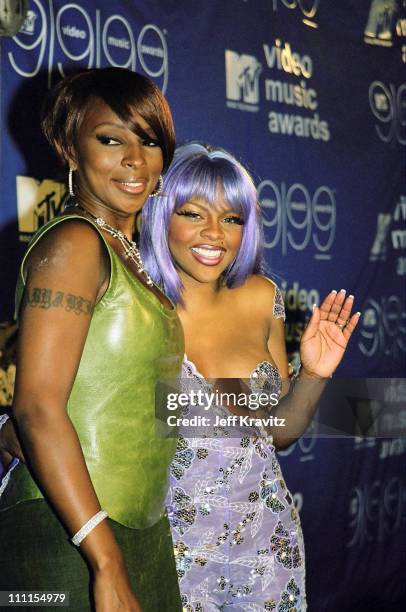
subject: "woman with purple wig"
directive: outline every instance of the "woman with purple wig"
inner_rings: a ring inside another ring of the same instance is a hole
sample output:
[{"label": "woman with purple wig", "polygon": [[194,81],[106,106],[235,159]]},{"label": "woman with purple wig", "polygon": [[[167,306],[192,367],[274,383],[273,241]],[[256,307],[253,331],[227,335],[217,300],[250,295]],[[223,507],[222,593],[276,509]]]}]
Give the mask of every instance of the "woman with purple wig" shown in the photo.
[{"label": "woman with purple wig", "polygon": [[[171,484],[167,503],[184,611],[191,612],[276,610],[282,612],[306,610],[304,548],[299,518],[281,472],[274,450],[289,446],[307,427],[327,378],[333,373],[343,356],[349,339],[359,319],[359,313],[351,315],[353,296],[346,297],[345,291],[332,291],[319,308],[315,307],[300,344],[302,366],[293,386],[288,380],[288,366],[284,337],[284,306],[280,291],[273,282],[261,275],[261,231],[256,189],[247,171],[228,152],[191,143],[179,149],[165,179],[163,195],[154,202],[148,201],[142,212],[141,249],[144,261],[152,277],[176,303],[185,333],[187,355],[183,365],[182,390],[191,393],[201,390],[209,405],[213,393],[243,391],[244,403],[235,403],[236,394],[222,395],[235,398],[231,404],[215,403],[207,411],[192,401],[183,413],[177,451],[171,467]],[[273,419],[266,418],[266,410],[257,410],[251,429],[245,427],[247,415],[254,415],[248,409],[259,405],[250,401],[264,392],[273,406]],[[200,429],[188,427],[188,418],[199,414],[207,417]]]}]

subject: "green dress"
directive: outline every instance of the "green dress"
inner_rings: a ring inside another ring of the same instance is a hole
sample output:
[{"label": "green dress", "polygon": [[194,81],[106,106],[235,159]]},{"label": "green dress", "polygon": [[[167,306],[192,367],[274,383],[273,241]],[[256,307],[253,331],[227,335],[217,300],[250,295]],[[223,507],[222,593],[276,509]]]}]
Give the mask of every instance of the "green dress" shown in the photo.
[{"label": "green dress", "polygon": [[[179,376],[184,349],[183,333],[175,308],[168,309],[131,274],[91,220],[77,215],[67,215],[52,220],[37,233],[30,244],[27,255],[41,237],[56,225],[74,219],[89,223],[99,234],[108,253],[110,264],[110,280],[107,290],[95,307],[76,378],[68,401],[67,410],[78,434],[90,475],[102,508],[109,512],[110,522],[125,556],[136,594],[139,598],[144,612],[176,612],[180,606],[171,542],[164,505],[167,490],[168,468],[176,447],[176,438],[157,438],[155,432],[155,382],[160,379],[173,379]],[[14,470],[9,484],[0,500],[0,590],[55,590],[70,591],[70,608],[76,612],[89,609],[88,592],[89,573],[80,555],[69,542],[66,533],[52,512],[24,464],[20,463]],[[17,314],[24,292],[23,259],[16,294],[16,310]],[[47,299],[45,295],[41,306],[47,308]]]}]

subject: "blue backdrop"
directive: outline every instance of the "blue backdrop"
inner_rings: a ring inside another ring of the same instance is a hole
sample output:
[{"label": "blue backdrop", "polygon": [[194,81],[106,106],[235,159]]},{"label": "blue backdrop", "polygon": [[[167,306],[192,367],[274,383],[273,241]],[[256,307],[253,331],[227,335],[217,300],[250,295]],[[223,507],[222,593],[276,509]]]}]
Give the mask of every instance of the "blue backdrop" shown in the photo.
[{"label": "blue backdrop", "polygon": [[[39,131],[39,110],[46,90],[71,68],[113,65],[126,66],[152,77],[166,93],[173,111],[179,142],[196,139],[227,147],[248,166],[257,183],[263,212],[268,266],[284,292],[288,314],[287,339],[293,356],[313,302],[318,302],[329,289],[346,287],[356,298],[356,307],[364,313],[346,360],[338,374],[350,376],[404,377],[406,357],[405,277],[406,273],[406,190],[405,167],[406,123],[406,0],[212,0],[145,0],[129,1],[85,0],[68,3],[61,0],[31,0],[28,16],[21,31],[12,39],[1,39],[1,149],[0,262],[1,284],[0,321],[11,317],[17,265],[29,237],[58,212],[63,191],[55,163]],[[286,477],[302,515],[307,553],[310,610],[339,612],[406,609],[405,473],[406,440],[323,439],[315,436],[301,440],[281,455]]]}]

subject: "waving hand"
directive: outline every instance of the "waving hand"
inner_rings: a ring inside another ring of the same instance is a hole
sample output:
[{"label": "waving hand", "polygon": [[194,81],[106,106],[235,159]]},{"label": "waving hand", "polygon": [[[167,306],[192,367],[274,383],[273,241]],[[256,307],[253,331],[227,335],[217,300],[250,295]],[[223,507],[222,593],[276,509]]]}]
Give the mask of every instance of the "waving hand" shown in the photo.
[{"label": "waving hand", "polygon": [[329,293],[319,307],[315,307],[312,315],[301,339],[300,346],[300,356],[304,372],[313,376],[325,378],[331,376],[342,360],[350,338],[360,318],[360,313],[351,314],[354,299],[352,295],[346,297],[345,289],[339,292],[333,291]]}]

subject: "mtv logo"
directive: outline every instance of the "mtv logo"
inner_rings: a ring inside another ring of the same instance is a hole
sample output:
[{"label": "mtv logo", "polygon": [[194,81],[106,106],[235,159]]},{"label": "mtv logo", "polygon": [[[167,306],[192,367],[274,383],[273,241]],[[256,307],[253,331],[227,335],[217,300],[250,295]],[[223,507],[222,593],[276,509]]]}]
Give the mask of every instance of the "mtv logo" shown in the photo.
[{"label": "mtv logo", "polygon": [[38,16],[34,11],[30,10],[29,10],[20,30],[20,32],[25,34],[32,35],[34,34],[35,28],[35,22]]},{"label": "mtv logo", "polygon": [[363,326],[366,327],[374,327],[377,325],[378,321],[376,312],[373,308],[369,308],[364,311],[363,320]]},{"label": "mtv logo", "polygon": [[373,42],[376,44],[382,44],[386,46],[391,46],[393,33],[395,28],[396,16],[399,9],[397,0],[372,0],[370,7],[368,18],[364,33],[364,38],[365,42]]},{"label": "mtv logo", "polygon": [[374,96],[375,108],[379,111],[385,111],[389,109],[389,101],[386,95],[382,93],[375,93]]},{"label": "mtv logo", "polygon": [[41,182],[31,177],[21,176],[16,176],[17,196],[17,204],[18,220],[20,239],[24,241],[28,239],[39,229],[62,211],[65,198],[65,186],[61,183],[52,180],[46,179]]},{"label": "mtv logo", "polygon": [[234,51],[225,49],[225,56],[226,86],[226,95],[229,100],[237,101],[241,101],[247,104],[258,104],[259,100],[259,77],[261,70],[261,63],[253,56],[244,54],[240,55]]}]

